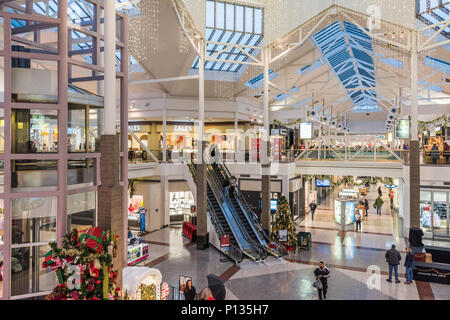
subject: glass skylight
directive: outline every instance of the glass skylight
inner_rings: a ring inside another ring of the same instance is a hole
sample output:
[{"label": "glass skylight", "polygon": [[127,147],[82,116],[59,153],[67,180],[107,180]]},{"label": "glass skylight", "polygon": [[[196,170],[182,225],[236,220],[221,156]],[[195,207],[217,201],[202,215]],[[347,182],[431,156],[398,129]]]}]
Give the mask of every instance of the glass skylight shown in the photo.
[{"label": "glass skylight", "polygon": [[[424,23],[428,25],[432,25],[439,22],[449,19],[450,5],[450,0],[417,0],[416,11],[417,18]],[[440,33],[444,36],[450,39],[450,26],[448,26]],[[444,26],[440,25],[433,28],[437,31]]]},{"label": "glass skylight", "polygon": [[[209,41],[253,46],[257,46],[261,43],[263,36],[263,9],[254,7],[228,3],[214,0],[206,0],[206,39]],[[240,64],[228,62],[219,62],[207,61],[205,64],[205,70],[237,72],[241,69],[242,65]],[[230,49],[213,58],[220,60],[235,61],[248,61],[249,57],[236,48],[230,47]],[[209,56],[224,49],[225,45],[208,44],[206,49]],[[251,55],[256,56],[259,50],[247,48],[244,50]],[[199,58],[197,56],[191,68],[198,69]]]},{"label": "glass skylight", "polygon": [[372,89],[376,85],[374,69],[372,39],[355,25],[345,21],[337,21],[313,35],[313,41],[322,54],[323,60],[328,62],[345,89],[356,89],[361,88],[361,90],[348,90],[347,94],[356,107],[377,106],[377,98],[376,91]]}]

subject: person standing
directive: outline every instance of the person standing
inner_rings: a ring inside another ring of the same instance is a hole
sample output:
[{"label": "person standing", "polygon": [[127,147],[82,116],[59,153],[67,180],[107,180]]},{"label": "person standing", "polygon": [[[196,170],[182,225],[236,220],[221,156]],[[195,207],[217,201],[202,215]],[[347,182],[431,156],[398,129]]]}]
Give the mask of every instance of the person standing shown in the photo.
[{"label": "person standing", "polygon": [[401,258],[400,252],[396,250],[396,247],[393,243],[391,249],[386,251],[385,257],[387,262],[389,266],[389,278],[385,280],[389,281],[387,282],[392,282],[392,271],[394,271],[395,275],[395,283],[400,283],[398,275],[398,265],[400,264]]},{"label": "person standing", "polygon": [[184,289],[184,294],[185,300],[195,300],[196,296],[196,290],[194,286],[192,284],[192,280],[190,279],[188,279],[186,283],[186,285]]},{"label": "person standing", "polygon": [[405,261],[404,265],[406,269],[406,280],[405,284],[412,284],[413,282],[413,269],[415,265],[414,256],[412,252],[411,248],[407,248],[406,251],[407,255],[406,253]]},{"label": "person standing", "polygon": [[433,145],[430,151],[430,154],[432,161],[433,164],[437,164],[438,159],[440,158],[439,149],[436,144],[433,144]]},{"label": "person standing", "polygon": [[323,261],[320,261],[319,266],[319,267],[315,269],[314,274],[316,278],[316,280],[320,280],[322,284],[322,289],[318,289],[319,300],[327,299],[326,298],[326,297],[328,286],[327,281],[330,275],[330,273],[327,267],[325,266]]},{"label": "person standing", "polygon": [[382,194],[381,185],[380,187],[379,185],[378,190],[378,194],[381,198]]},{"label": "person standing", "polygon": [[446,164],[450,163],[449,162],[450,154],[450,146],[446,143],[448,142],[445,142],[443,152],[443,156],[444,156],[446,160]]},{"label": "person standing", "polygon": [[377,215],[380,215],[381,217],[381,213],[383,202],[384,204],[383,200],[382,200],[380,195],[379,195],[376,200],[374,206],[377,210]]},{"label": "person standing", "polygon": [[314,200],[313,199],[309,205],[311,213],[312,221],[314,220],[314,215],[317,208],[317,206]]},{"label": "person standing", "polygon": [[366,197],[364,200],[365,215],[367,218],[368,214],[369,207],[369,203]]},{"label": "person standing", "polygon": [[361,220],[362,218],[360,213],[359,210],[358,210],[355,215],[356,231],[356,232],[361,231]]}]

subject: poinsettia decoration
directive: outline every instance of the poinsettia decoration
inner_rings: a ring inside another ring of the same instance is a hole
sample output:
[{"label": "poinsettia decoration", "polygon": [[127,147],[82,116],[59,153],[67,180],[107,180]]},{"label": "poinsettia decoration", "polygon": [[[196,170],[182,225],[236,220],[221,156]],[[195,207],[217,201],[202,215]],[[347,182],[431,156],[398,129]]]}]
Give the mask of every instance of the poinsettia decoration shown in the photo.
[{"label": "poinsettia decoration", "polygon": [[117,251],[118,236],[110,233],[99,228],[91,228],[80,232],[74,229],[63,238],[63,244],[62,248],[58,248],[56,241],[50,244],[51,250],[46,254],[42,268],[54,271],[58,280],[58,284],[51,293],[47,296],[46,300],[118,300],[122,299],[122,290],[116,285],[117,279],[118,271],[113,269],[112,259],[116,257]]}]

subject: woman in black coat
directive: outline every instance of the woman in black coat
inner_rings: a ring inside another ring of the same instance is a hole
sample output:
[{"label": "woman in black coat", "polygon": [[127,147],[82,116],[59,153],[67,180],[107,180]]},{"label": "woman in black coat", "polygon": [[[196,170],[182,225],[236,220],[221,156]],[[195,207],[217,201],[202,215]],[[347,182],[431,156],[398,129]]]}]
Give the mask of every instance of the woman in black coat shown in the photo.
[{"label": "woman in black coat", "polygon": [[189,278],[189,280],[187,280],[185,290],[184,288],[184,292],[185,300],[195,300],[196,294],[196,290],[194,286],[192,286],[192,282]]}]

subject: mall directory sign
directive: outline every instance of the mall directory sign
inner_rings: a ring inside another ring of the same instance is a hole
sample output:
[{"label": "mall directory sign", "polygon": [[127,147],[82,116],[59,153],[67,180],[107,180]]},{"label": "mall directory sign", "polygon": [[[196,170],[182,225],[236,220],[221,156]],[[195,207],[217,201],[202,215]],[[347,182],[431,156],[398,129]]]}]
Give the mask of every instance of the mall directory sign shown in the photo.
[{"label": "mall directory sign", "polygon": [[395,137],[398,138],[402,139],[406,139],[410,138],[410,123],[408,119],[403,119],[405,120],[399,120],[396,122],[395,131]]}]

